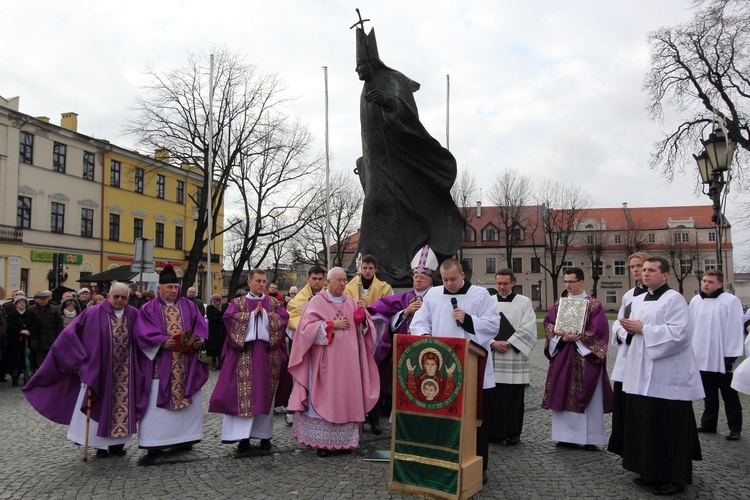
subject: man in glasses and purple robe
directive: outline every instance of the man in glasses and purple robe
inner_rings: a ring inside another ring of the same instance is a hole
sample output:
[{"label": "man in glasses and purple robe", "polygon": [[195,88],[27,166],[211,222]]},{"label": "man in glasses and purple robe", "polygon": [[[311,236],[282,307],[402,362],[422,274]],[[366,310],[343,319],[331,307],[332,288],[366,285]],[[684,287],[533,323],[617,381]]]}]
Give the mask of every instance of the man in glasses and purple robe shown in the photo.
[{"label": "man in glasses and purple robe", "polygon": [[143,415],[147,406],[150,377],[150,363],[141,350],[137,348],[132,334],[139,311],[127,304],[128,288],[125,283],[113,283],[107,300],[99,305],[87,308],[62,331],[52,346],[46,360],[22,390],[31,405],[45,417],[55,422],[69,426],[68,439],[80,445],[86,444],[86,418],[89,391],[91,400],[88,444],[97,449],[96,456],[102,458],[112,455],[125,456],[124,447],[137,432],[137,422]]}]

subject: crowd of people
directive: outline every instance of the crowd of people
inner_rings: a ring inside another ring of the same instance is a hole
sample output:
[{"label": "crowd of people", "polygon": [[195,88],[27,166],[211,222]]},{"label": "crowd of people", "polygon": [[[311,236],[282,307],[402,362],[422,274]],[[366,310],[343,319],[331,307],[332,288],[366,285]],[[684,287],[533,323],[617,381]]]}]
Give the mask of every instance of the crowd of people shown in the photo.
[{"label": "crowd of people", "polygon": [[[490,443],[519,444],[522,435],[526,387],[531,382],[529,357],[537,342],[536,315],[530,299],[515,292],[516,277],[510,268],[496,271],[494,293],[470,283],[457,259],[447,259],[441,265],[429,247],[422,248],[412,260],[413,288],[395,295],[389,284],[377,278],[377,259],[364,255],[358,274],[349,280],[343,268],[310,267],[305,286],[283,295],[260,268],[249,271],[246,288],[231,301],[215,293],[206,307],[191,286],[183,297],[180,280],[169,265],[160,274],[156,293],[139,291],[134,284],[114,283],[102,303],[97,303],[87,288],[62,295],[59,305],[50,303],[50,291],[36,292],[33,305],[23,292],[16,290],[0,315],[3,375],[9,374],[13,386],[21,385],[30,404],[47,418],[69,426],[68,439],[96,448],[98,457],[123,455],[134,434],[150,458],[169,450],[188,450],[203,439],[202,389],[212,369],[220,372],[209,402],[209,412],[223,414],[221,443],[236,443],[239,454],[251,450],[251,439],[258,439],[260,451],[272,449],[274,409],[285,408],[293,437],[323,457],[357,448],[363,421],[375,435],[381,434],[380,417],[390,415],[394,334],[429,335],[469,339],[484,347],[488,354],[483,380],[482,425],[477,429],[476,454],[482,457],[486,483]],[[702,459],[698,433],[717,433],[720,393],[725,405],[730,441],[741,439],[742,410],[736,389],[749,390],[750,365],[738,363],[745,352],[750,313],[744,315],[739,299],[723,290],[723,273],[714,269],[704,273],[700,293],[688,303],[667,285],[670,269],[666,260],[639,252],[627,259],[636,286],[624,295],[618,316],[611,329],[600,300],[586,294],[584,270],[572,267],[564,271],[565,296],[556,301],[544,320],[544,355],[550,360],[541,406],[552,411],[551,439],[559,446],[593,451],[603,447],[621,456],[624,468],[635,473],[634,481],[660,495],[680,493],[692,480],[692,461]],[[410,382],[430,400],[438,400],[453,380],[454,365],[438,369],[439,359],[428,352],[419,363],[425,368],[418,381],[410,365]],[[693,401],[705,398],[705,409],[697,425],[693,411]],[[607,435],[603,415],[612,412],[612,433]],[[607,356],[615,353],[613,373],[607,373]],[[432,286],[438,273],[443,285]]]}]

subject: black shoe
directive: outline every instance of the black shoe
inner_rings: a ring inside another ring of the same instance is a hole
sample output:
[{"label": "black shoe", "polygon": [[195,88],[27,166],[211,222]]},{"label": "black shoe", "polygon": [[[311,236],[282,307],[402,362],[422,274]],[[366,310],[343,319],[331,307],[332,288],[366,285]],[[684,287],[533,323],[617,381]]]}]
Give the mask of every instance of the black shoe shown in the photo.
[{"label": "black shoe", "polygon": [[126,455],[126,451],[124,449],[125,444],[120,444],[122,445],[113,445],[108,447],[108,450],[111,455],[118,456],[124,456]]},{"label": "black shoe", "polygon": [[153,458],[159,456],[164,452],[161,448],[151,448],[147,450],[147,456]]},{"label": "black shoe", "polygon": [[584,445],[583,449],[587,451],[598,451],[598,447],[594,445],[588,444],[586,445]]},{"label": "black shoe", "polygon": [[637,477],[633,479],[633,481],[636,485],[643,486],[650,486],[655,487],[662,484],[661,482],[652,480],[647,480],[641,477]]},{"label": "black shoe", "polygon": [[718,431],[714,428],[710,428],[706,426],[701,425],[696,429],[698,433],[707,433],[714,434]]},{"label": "black shoe", "polygon": [[237,451],[240,452],[246,452],[250,450],[250,443],[249,439],[241,439],[237,447]]},{"label": "black shoe", "polygon": [[555,442],[556,446],[560,447],[569,448],[576,448],[577,446],[576,444],[567,442]]},{"label": "black shoe", "polygon": [[330,450],[322,449],[317,449],[317,455],[322,458],[327,457],[331,454]]},{"label": "black shoe", "polygon": [[18,387],[19,385],[19,381],[18,377],[14,377],[13,379],[12,377],[12,387]]},{"label": "black shoe", "polygon": [[740,439],[741,437],[741,432],[739,431],[731,431],[729,435],[726,436],[726,439],[732,441],[736,441]]},{"label": "black shoe", "polygon": [[272,447],[270,439],[261,439],[260,442],[260,449],[263,451],[268,451],[272,449]]},{"label": "black shoe", "polygon": [[97,449],[96,453],[96,457],[99,458],[107,458],[109,455],[108,450],[98,449]]},{"label": "black shoe", "polygon": [[515,445],[519,444],[520,440],[520,437],[518,436],[511,436],[507,438],[505,442],[506,445]]},{"label": "black shoe", "polygon": [[373,434],[376,435],[381,435],[383,431],[382,430],[378,422],[373,422],[369,425],[371,425],[371,429]]},{"label": "black shoe", "polygon": [[673,483],[665,483],[660,486],[655,487],[653,490],[653,494],[657,496],[669,496],[686,491],[684,485],[677,484]]}]

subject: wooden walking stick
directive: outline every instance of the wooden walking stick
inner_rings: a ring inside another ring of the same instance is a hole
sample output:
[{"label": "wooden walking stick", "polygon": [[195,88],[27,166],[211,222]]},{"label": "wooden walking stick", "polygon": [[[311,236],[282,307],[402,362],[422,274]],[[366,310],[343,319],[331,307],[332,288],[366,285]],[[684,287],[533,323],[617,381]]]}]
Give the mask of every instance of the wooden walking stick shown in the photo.
[{"label": "wooden walking stick", "polygon": [[88,457],[89,433],[90,427],[91,408],[92,400],[92,393],[91,388],[87,388],[87,396],[86,419],[85,431],[84,444],[84,454],[83,461],[87,463]]}]

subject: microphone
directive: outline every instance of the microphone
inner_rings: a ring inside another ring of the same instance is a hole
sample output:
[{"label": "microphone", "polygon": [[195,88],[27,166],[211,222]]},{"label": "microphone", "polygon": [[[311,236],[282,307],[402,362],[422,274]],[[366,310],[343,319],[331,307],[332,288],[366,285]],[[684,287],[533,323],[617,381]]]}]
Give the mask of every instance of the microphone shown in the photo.
[{"label": "microphone", "polygon": [[[450,300],[453,310],[456,310],[458,307],[457,303],[457,299],[454,297],[453,296]],[[461,327],[462,325],[460,321],[459,320],[455,320],[458,327]]]}]

